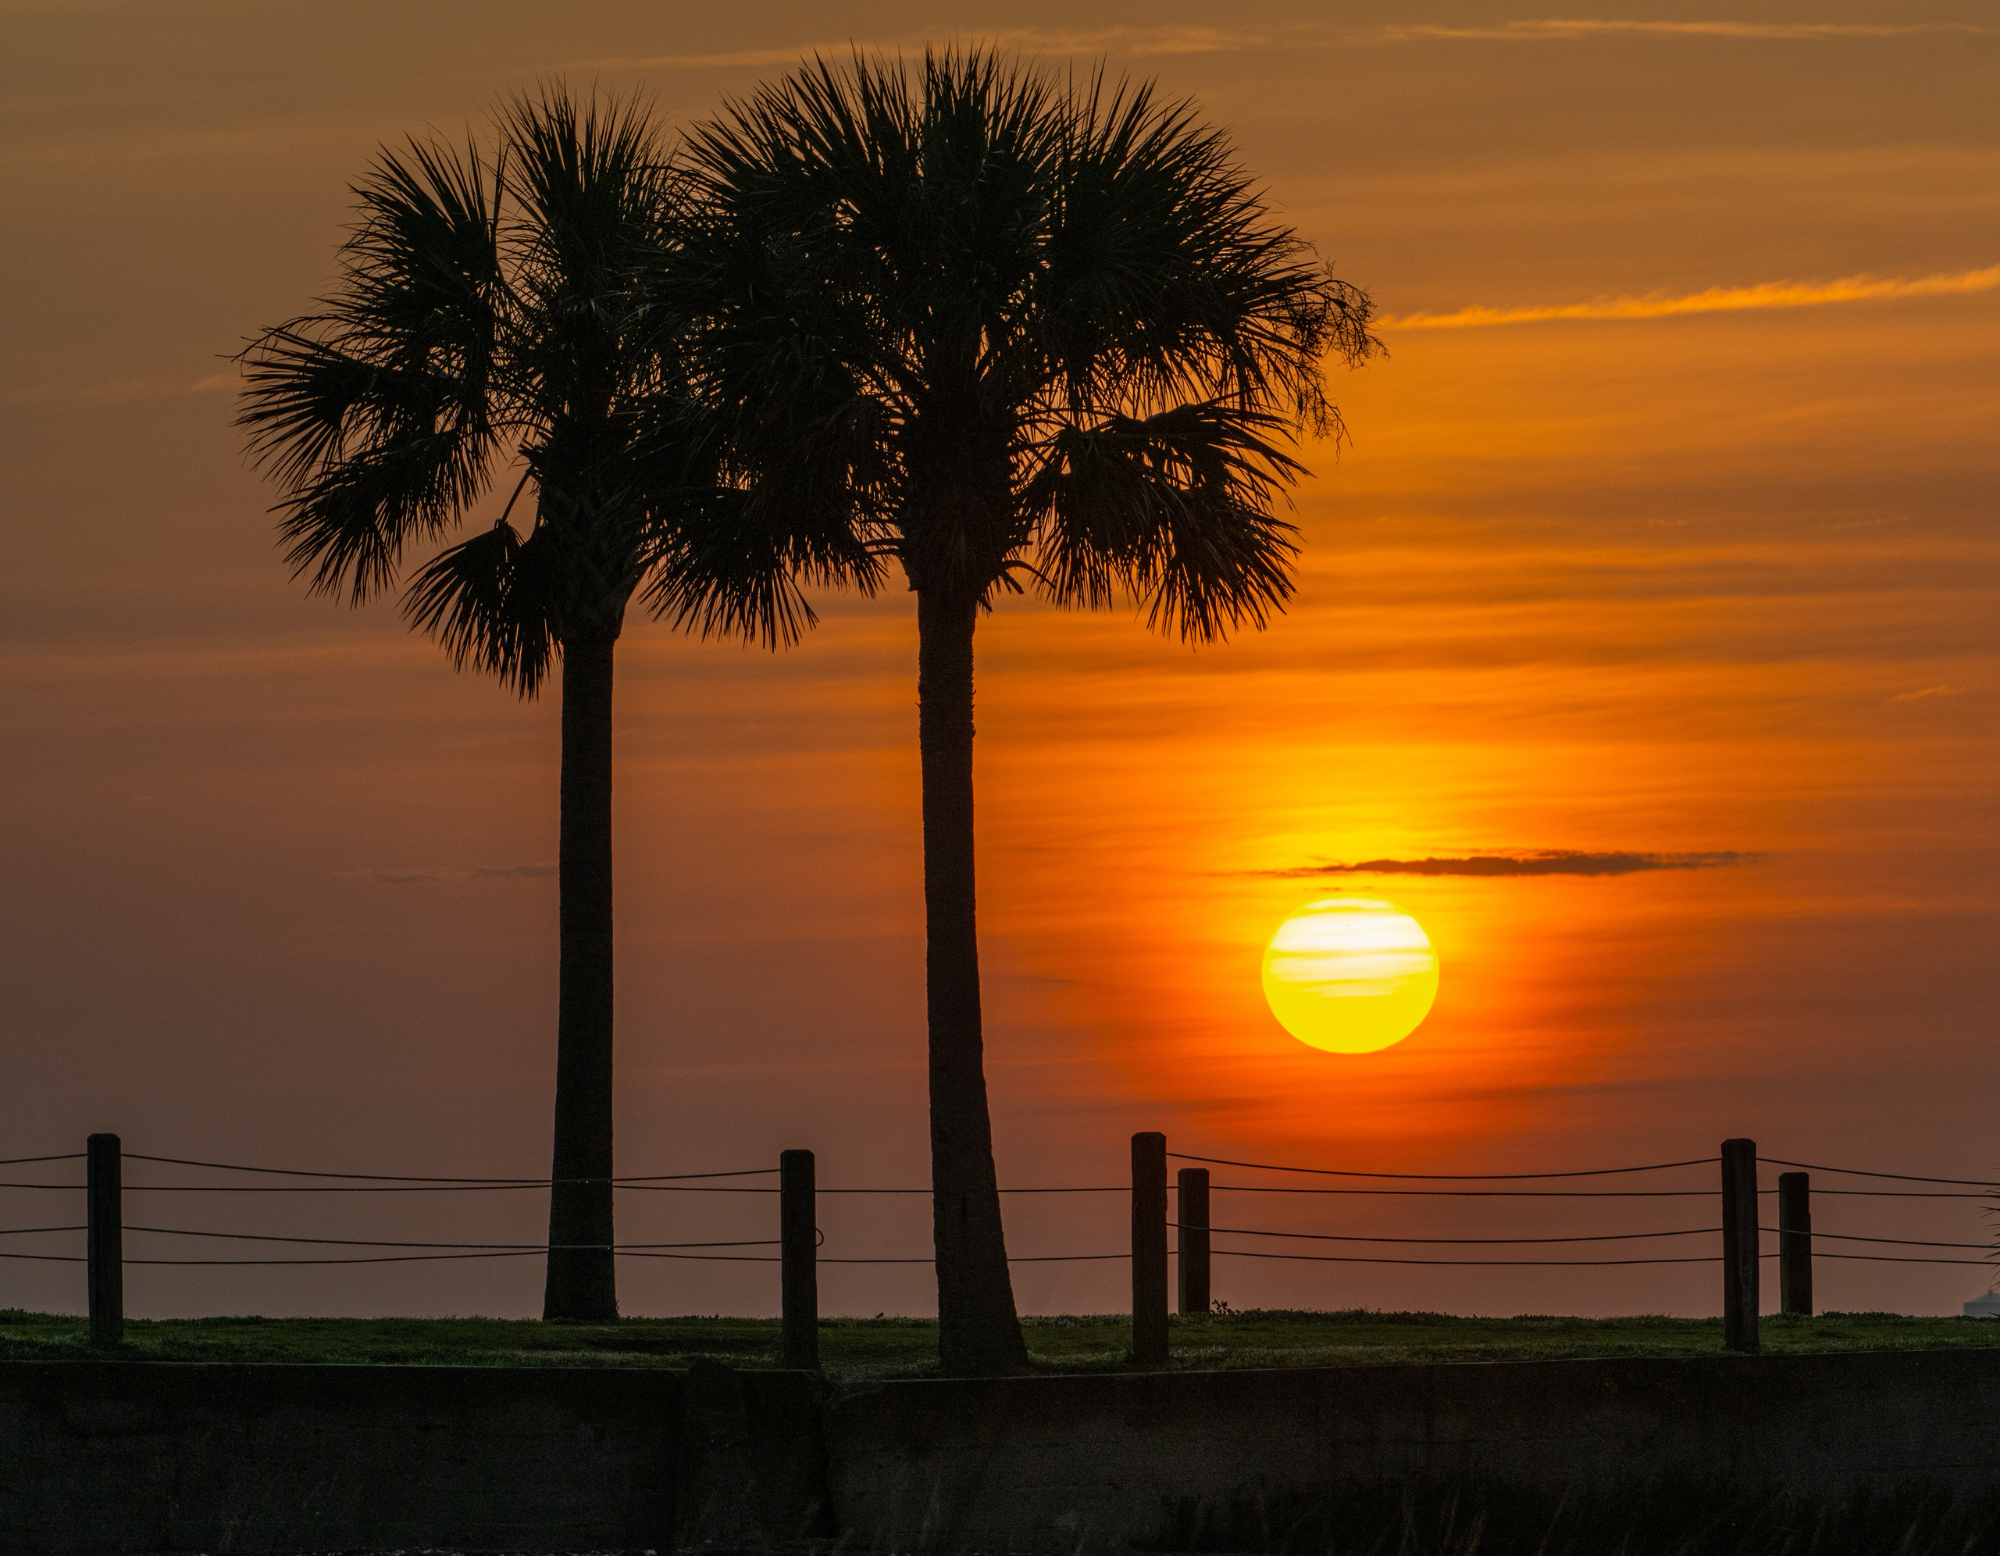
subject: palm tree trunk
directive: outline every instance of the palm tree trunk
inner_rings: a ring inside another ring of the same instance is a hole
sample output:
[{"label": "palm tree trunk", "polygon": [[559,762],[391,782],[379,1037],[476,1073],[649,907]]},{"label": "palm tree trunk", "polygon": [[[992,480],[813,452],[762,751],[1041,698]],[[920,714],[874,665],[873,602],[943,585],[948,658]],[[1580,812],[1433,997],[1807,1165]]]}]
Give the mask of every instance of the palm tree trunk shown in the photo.
[{"label": "palm tree trunk", "polygon": [[604,1320],[617,1318],[613,1233],[613,999],[612,710],[614,638],[576,635],[563,643],[559,876],[560,964],[555,1125],[544,1319]]},{"label": "palm tree trunk", "polygon": [[989,1374],[1025,1368],[1026,1353],[1012,1292],[998,1197],[984,1074],[975,900],[972,717],[975,602],[936,590],[918,590],[919,692],[927,947],[927,996],[935,1264],[938,1287],[940,1360],[949,1373]]}]

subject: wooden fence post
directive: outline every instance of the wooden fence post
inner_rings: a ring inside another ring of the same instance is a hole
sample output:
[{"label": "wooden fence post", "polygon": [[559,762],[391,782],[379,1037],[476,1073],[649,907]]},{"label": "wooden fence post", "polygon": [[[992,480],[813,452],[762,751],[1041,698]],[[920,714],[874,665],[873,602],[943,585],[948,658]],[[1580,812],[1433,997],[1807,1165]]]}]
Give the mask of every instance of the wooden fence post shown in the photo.
[{"label": "wooden fence post", "polygon": [[1726,1349],[1753,1353],[1759,1349],[1760,1256],[1756,1147],[1753,1139],[1726,1139],[1721,1145],[1724,1287],[1724,1336]]},{"label": "wooden fence post", "polygon": [[101,1133],[88,1136],[86,1156],[87,1287],[90,1341],[93,1346],[114,1346],[122,1343],[124,1332],[122,1265],[121,1144],[117,1134]]},{"label": "wooden fence post", "polygon": [[785,1367],[814,1370],[819,1366],[816,1260],[816,1181],[814,1153],[809,1150],[785,1150],[780,1158],[782,1356]]},{"label": "wooden fence post", "polygon": [[1209,1313],[1211,1306],[1210,1174],[1206,1168],[1182,1168],[1177,1173],[1178,1271],[1178,1310],[1181,1315]]},{"label": "wooden fence post", "polygon": [[1811,1316],[1813,1309],[1813,1285],[1810,1180],[1807,1172],[1787,1172],[1778,1177],[1781,1309],[1784,1313]]},{"label": "wooden fence post", "polygon": [[1164,1366],[1168,1358],[1167,1194],[1165,1136],[1158,1132],[1139,1132],[1131,1136],[1132,1204],[1131,1244],[1133,1359],[1138,1367]]}]

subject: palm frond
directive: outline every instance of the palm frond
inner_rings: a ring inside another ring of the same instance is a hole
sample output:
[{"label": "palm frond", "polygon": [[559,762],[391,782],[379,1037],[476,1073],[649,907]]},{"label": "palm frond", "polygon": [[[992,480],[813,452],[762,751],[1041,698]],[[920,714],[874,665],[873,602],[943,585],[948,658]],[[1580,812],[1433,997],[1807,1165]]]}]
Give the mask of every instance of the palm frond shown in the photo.
[{"label": "palm frond", "polygon": [[1147,606],[1149,624],[1194,641],[1214,641],[1245,622],[1261,628],[1291,593],[1290,568],[1297,549],[1292,526],[1272,514],[1272,501],[1302,468],[1270,440],[1286,426],[1276,414],[1212,402],[1181,407],[1146,418],[1114,417],[1091,428],[1065,428],[1052,439],[1044,461],[1023,488],[1022,501],[1036,523],[1036,578],[1047,597],[1064,606],[1102,609],[1124,596]]},{"label": "palm frond", "polygon": [[1365,293],[1333,276],[1295,232],[1280,223],[1221,132],[1199,125],[1190,102],[1159,103],[1150,85],[1110,88],[1097,75],[1071,100],[1060,172],[1055,176],[1040,331],[1069,412],[1084,416],[1113,409],[1142,414],[1185,400],[1229,400],[1248,408],[1283,409],[1316,433],[1340,436],[1339,417],[1326,396],[1321,364],[1331,354],[1356,367],[1382,349],[1368,330],[1373,308]]},{"label": "palm frond", "polygon": [[774,649],[794,645],[817,621],[805,587],[846,585],[872,596],[882,585],[886,571],[883,559],[838,506],[825,513],[821,526],[802,521],[799,512],[773,500],[767,487],[713,491],[704,502],[684,506],[671,528],[662,528],[645,598],[655,614],[704,637],[733,637]]},{"label": "palm frond", "polygon": [[659,371],[676,357],[682,322],[660,282],[669,257],[669,219],[680,183],[643,102],[578,101],[552,86],[536,97],[516,98],[503,116],[523,215],[510,232],[519,286],[536,329],[516,341],[522,392],[533,397],[548,420],[616,414],[660,392]]},{"label": "palm frond", "polygon": [[505,271],[497,242],[498,180],[476,147],[457,148],[411,140],[401,155],[385,152],[356,190],[362,219],[342,249],[343,288],[332,306],[352,344],[366,343],[385,362],[449,368],[472,392],[483,386],[493,360],[495,323],[508,305]]},{"label": "palm frond", "polygon": [[356,605],[393,585],[406,546],[412,537],[437,535],[449,528],[485,485],[486,449],[475,449],[470,459],[463,442],[448,435],[422,434],[380,442],[325,467],[307,487],[290,495],[280,509],[279,532],[294,578],[306,577],[310,594],[335,595],[345,591]]},{"label": "palm frond", "polygon": [[485,670],[526,697],[536,696],[559,651],[558,608],[559,579],[551,536],[540,527],[524,542],[504,517],[492,528],[438,554],[413,577],[405,594],[404,611],[413,626],[438,640],[457,668]]},{"label": "palm frond", "polygon": [[443,531],[485,488],[499,432],[492,383],[497,334],[507,301],[494,239],[491,189],[477,155],[414,143],[404,157],[386,153],[358,190],[363,218],[342,250],[343,285],[321,310],[267,331],[243,352],[244,396],[238,416],[254,458],[280,485],[280,528],[288,560],[314,593],[347,592],[357,604],[391,583],[410,539]]}]

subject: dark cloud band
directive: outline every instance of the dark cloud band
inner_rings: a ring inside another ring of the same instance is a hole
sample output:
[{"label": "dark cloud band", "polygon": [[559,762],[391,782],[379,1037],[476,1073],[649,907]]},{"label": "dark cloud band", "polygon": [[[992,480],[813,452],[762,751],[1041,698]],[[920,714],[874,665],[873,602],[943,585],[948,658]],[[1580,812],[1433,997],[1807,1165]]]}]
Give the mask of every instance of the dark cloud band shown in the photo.
[{"label": "dark cloud band", "polygon": [[1509,851],[1482,852],[1458,857],[1429,857],[1421,859],[1376,859],[1358,862],[1310,865],[1256,872],[1268,876],[1295,878],[1377,874],[1503,878],[1535,876],[1618,876],[1648,871],[1723,868],[1758,862],[1764,855],[1732,851],[1681,853],[1633,852],[1596,853],[1570,850]]},{"label": "dark cloud band", "polygon": [[471,881],[554,878],[558,874],[556,865],[549,863],[522,863],[501,866],[453,867],[394,869],[370,869],[334,872],[339,878],[362,881],[381,886],[398,887],[424,886]]}]

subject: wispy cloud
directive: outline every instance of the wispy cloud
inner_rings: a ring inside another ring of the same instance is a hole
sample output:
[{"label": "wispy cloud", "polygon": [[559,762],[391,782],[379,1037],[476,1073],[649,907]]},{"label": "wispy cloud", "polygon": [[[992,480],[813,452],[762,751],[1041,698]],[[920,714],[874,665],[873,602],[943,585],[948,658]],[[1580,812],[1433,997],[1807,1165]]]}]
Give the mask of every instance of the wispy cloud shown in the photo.
[{"label": "wispy cloud", "polygon": [[1,399],[10,404],[55,403],[104,403],[145,399],[176,398],[212,393],[235,388],[241,380],[232,372],[207,375],[192,382],[136,378],[73,386],[31,385],[8,391]]},{"label": "wispy cloud", "polygon": [[1504,22],[1488,26],[1458,27],[1439,24],[1394,24],[1382,27],[1343,27],[1314,23],[1256,29],[1171,24],[1093,28],[1018,28],[939,34],[914,33],[882,39],[835,39],[729,51],[616,57],[582,61],[569,68],[636,69],[696,69],[788,66],[815,55],[841,59],[856,49],[869,53],[915,53],[944,41],[977,42],[1032,54],[1073,55],[1110,54],[1137,57],[1207,54],[1262,48],[1290,49],[1454,41],[1558,41],[1617,36],[1814,41],[1885,38],[1927,34],[2000,35],[2000,27],[1952,22],[1872,23],[1654,22],[1588,18],[1554,18]]},{"label": "wispy cloud", "polygon": [[1758,862],[1764,855],[1733,851],[1673,853],[1627,851],[1591,852],[1568,850],[1484,850],[1464,855],[1415,859],[1382,858],[1350,863],[1323,863],[1254,872],[1269,877],[1304,878],[1357,875],[1459,876],[1497,878],[1540,876],[1618,876],[1650,871],[1722,868]]},{"label": "wispy cloud", "polygon": [[1972,23],[1945,22],[1891,23],[1803,23],[1712,21],[1648,21],[1615,19],[1561,18],[1513,21],[1485,27],[1455,27],[1433,24],[1390,25],[1383,32],[1393,41],[1464,40],[1536,41],[1574,39],[1611,35],[1710,37],[1749,40],[1832,40],[1844,38],[1880,38],[1920,34],[1959,34],[1988,35],[2000,33],[2000,28]]},{"label": "wispy cloud", "polygon": [[778,48],[699,54],[679,54],[611,57],[577,62],[575,68],[629,69],[720,68],[791,65],[814,55],[839,56],[856,47],[869,52],[901,45],[849,42],[821,42],[785,46]]},{"label": "wispy cloud", "polygon": [[469,881],[554,878],[558,871],[554,864],[537,862],[495,866],[455,867],[410,867],[395,869],[364,869],[335,872],[337,878],[396,888],[446,884]]},{"label": "wispy cloud", "polygon": [[1378,327],[1394,329],[1468,328],[1569,320],[1637,320],[1716,312],[1809,307],[1860,301],[1968,294],[2000,289],[2000,264],[1980,269],[1910,278],[1882,278],[1863,274],[1822,282],[1779,281],[1738,288],[1712,288],[1699,293],[1676,295],[1657,293],[1554,306],[1506,309],[1472,306],[1450,313],[1422,313],[1384,318]]},{"label": "wispy cloud", "polygon": [[[1148,27],[1125,26],[1096,29],[1006,29],[976,34],[977,42],[1029,53],[1072,54],[1116,53],[1134,56],[1186,55],[1233,51],[1269,45],[1279,39],[1273,33],[1176,25]],[[844,58],[857,49],[865,53],[920,52],[925,46],[951,40],[915,34],[873,41],[849,39],[796,44],[783,47],[699,54],[675,54],[595,60],[584,64],[601,68],[731,68],[791,65],[816,55],[833,59]]]},{"label": "wispy cloud", "polygon": [[1960,695],[1960,689],[1945,685],[1939,685],[1900,692],[1886,699],[1891,703],[1901,703]]}]

